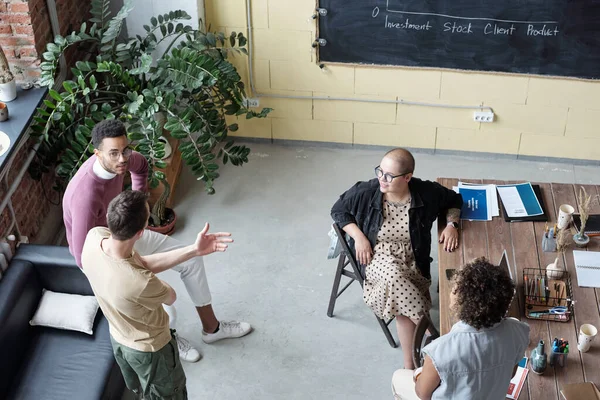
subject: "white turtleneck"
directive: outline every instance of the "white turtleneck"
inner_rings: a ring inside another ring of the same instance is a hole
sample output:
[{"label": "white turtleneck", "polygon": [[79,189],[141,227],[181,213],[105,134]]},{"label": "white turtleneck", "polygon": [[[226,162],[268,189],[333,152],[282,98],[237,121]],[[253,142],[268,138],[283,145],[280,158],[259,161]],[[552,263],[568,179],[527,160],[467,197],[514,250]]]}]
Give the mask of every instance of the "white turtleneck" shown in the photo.
[{"label": "white turtleneck", "polygon": [[113,179],[113,178],[117,176],[117,174],[109,172],[101,165],[98,159],[96,159],[93,165],[93,171],[95,175],[102,179],[107,180]]}]

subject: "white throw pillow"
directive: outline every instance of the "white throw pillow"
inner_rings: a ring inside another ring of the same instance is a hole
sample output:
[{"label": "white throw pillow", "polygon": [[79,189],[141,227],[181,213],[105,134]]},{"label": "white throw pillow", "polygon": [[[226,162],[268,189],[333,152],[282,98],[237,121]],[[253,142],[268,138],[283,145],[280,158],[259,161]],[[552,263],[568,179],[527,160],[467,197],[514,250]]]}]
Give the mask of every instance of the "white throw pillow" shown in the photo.
[{"label": "white throw pillow", "polygon": [[43,289],[42,297],[37,310],[29,324],[33,326],[45,326],[60,329],[77,331],[93,335],[93,325],[99,306],[96,297],[71,294],[59,293]]}]

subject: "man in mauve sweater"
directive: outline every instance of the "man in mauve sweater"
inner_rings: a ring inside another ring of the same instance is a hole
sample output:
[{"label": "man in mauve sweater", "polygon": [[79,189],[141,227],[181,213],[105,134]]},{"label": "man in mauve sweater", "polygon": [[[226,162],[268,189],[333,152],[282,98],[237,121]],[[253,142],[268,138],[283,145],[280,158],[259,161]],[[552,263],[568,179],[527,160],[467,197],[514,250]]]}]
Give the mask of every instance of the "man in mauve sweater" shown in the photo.
[{"label": "man in mauve sweater", "polygon": [[[109,202],[122,192],[124,177],[127,171],[131,171],[132,189],[145,192],[147,188],[148,164],[143,155],[130,149],[125,126],[118,120],[106,120],[97,124],[92,131],[92,140],[94,147],[94,155],[83,164],[68,184],[63,200],[63,217],[70,251],[81,268],[81,255],[86,236],[90,229],[99,226],[107,227],[106,215]],[[202,340],[206,343],[212,343],[221,339],[242,337],[252,331],[250,324],[236,321],[218,321],[212,308],[211,297],[202,257],[196,257],[173,268],[180,276],[192,301],[195,305],[203,327]],[[170,237],[146,229],[140,240],[136,243],[135,250],[142,256],[169,251],[184,247],[180,242]],[[200,353],[184,338],[177,336],[180,358],[193,362],[200,360]],[[170,318],[170,327],[175,330],[176,314],[174,306],[164,306]]]}]

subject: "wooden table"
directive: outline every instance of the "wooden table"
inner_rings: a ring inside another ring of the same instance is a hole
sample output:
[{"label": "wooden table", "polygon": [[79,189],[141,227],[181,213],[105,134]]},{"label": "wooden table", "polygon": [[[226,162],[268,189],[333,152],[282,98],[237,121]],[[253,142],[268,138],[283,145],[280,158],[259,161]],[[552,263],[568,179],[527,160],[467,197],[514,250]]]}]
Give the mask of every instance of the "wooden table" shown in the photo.
[{"label": "wooden table", "polygon": [[[598,303],[600,296],[600,289],[578,287],[572,251],[573,246],[565,253],[564,261],[572,281],[575,316],[567,323],[543,321],[524,318],[523,306],[524,298],[522,280],[524,268],[544,268],[556,259],[556,253],[546,253],[541,250],[541,240],[545,226],[545,222],[520,222],[506,223],[501,215],[485,222],[477,221],[462,221],[460,246],[457,251],[450,253],[444,251],[442,246],[438,245],[440,292],[440,322],[441,334],[447,333],[456,320],[449,311],[449,299],[450,287],[445,270],[458,267],[478,256],[485,256],[492,262],[498,262],[506,249],[513,272],[516,270],[517,297],[513,302],[510,314],[528,323],[531,327],[529,351],[534,348],[540,339],[550,344],[553,337],[564,338],[570,342],[570,353],[565,367],[549,367],[542,376],[530,372],[519,399],[561,399],[560,392],[564,384],[591,381],[600,387],[600,343],[595,343],[588,353],[580,353],[576,348],[578,327],[584,323],[590,323],[600,328],[600,317]],[[556,221],[556,213],[561,204],[570,204],[577,210],[576,192],[581,185],[540,183],[544,203],[549,216],[549,221]],[[449,188],[457,185],[458,179],[438,178],[438,182]],[[485,180],[475,180],[461,179],[462,182],[503,184],[516,182]],[[591,251],[600,251],[600,238],[592,238],[587,248]],[[583,185],[592,196],[600,194],[599,186]],[[591,213],[600,213],[600,206],[597,201],[592,204]],[[439,221],[438,228],[440,234],[446,225],[445,221]]]}]

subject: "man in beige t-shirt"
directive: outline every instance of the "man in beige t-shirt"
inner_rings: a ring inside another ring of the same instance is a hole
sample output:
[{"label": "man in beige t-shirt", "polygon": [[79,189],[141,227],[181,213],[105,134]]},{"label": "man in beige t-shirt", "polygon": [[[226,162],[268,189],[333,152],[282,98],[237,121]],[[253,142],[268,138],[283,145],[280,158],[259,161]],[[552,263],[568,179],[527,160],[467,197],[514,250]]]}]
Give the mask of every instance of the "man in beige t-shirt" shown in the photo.
[{"label": "man in beige t-shirt", "polygon": [[199,234],[194,244],[175,250],[142,257],[134,252],[134,244],[143,235],[149,216],[149,211],[146,194],[138,191],[124,191],[110,202],[107,213],[108,228],[98,227],[91,229],[86,238],[82,254],[82,266],[102,310],[108,321],[115,357],[121,369],[128,388],[136,393],[141,386],[144,399],[176,398],[186,399],[185,377],[179,358],[177,343],[169,328],[169,318],[162,305],[172,305],[176,299],[176,294],[172,287],[154,275],[192,258],[226,250],[228,243],[232,242],[229,233],[208,234],[208,223]]}]

